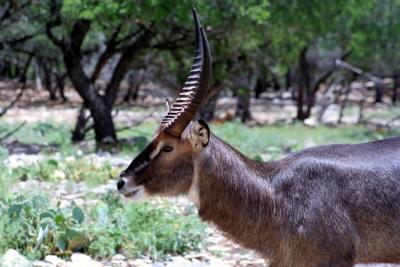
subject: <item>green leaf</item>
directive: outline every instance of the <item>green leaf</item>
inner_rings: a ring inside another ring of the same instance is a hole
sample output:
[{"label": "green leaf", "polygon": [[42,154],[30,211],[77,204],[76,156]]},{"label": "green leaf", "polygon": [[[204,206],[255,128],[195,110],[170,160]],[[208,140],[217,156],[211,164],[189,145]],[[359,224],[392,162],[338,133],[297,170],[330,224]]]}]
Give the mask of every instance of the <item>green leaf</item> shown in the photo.
[{"label": "green leaf", "polygon": [[56,245],[59,250],[63,252],[64,251],[65,251],[68,245],[68,243],[67,239],[65,235],[60,235],[58,239],[57,240]]},{"label": "green leaf", "polygon": [[41,227],[39,228],[39,232],[37,236],[36,243],[36,248],[38,248],[44,241],[47,236],[48,232],[48,225],[45,225],[47,226],[43,228]]},{"label": "green leaf", "polygon": [[62,214],[58,214],[54,219],[55,222],[57,226],[62,226],[64,224],[65,220],[65,218]]},{"label": "green leaf", "polygon": [[44,211],[46,212],[42,212],[39,217],[40,219],[51,218],[51,219],[55,217],[54,216],[55,214],[49,211]]},{"label": "green leaf", "polygon": [[76,206],[75,206],[72,211],[73,219],[77,221],[78,223],[82,223],[84,221],[85,217],[83,212],[82,209]]},{"label": "green leaf", "polygon": [[67,235],[69,249],[73,250],[74,251],[78,250],[84,247],[88,244],[89,240],[84,233],[72,228],[67,228],[66,233],[66,237]]}]

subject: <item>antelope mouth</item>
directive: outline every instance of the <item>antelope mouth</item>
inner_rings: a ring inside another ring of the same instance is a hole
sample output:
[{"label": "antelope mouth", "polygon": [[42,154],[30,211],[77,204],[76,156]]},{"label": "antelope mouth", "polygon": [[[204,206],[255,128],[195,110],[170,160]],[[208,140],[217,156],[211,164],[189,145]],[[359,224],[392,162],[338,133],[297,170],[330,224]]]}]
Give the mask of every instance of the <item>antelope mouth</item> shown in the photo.
[{"label": "antelope mouth", "polygon": [[129,192],[123,194],[123,195],[125,198],[129,198],[133,197],[139,192],[140,188],[136,188],[138,189],[135,189]]}]

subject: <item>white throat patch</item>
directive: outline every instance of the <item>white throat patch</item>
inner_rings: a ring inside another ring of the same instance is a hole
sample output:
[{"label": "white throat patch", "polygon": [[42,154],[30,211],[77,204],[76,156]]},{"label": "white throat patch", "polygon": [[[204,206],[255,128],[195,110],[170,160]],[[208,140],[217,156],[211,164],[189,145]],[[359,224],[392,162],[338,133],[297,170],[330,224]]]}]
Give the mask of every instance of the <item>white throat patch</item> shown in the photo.
[{"label": "white throat patch", "polygon": [[195,204],[197,208],[200,208],[200,204],[199,185],[199,168],[197,163],[195,161],[194,166],[194,174],[193,181],[191,185],[187,194],[188,199]]}]

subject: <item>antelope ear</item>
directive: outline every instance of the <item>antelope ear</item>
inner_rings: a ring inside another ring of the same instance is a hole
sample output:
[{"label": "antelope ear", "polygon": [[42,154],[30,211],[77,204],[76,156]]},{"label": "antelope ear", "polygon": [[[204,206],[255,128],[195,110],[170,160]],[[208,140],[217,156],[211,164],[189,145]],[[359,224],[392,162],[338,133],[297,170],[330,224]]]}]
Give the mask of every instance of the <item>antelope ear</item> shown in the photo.
[{"label": "antelope ear", "polygon": [[204,120],[201,119],[196,122],[194,122],[191,128],[190,133],[190,138],[192,143],[195,148],[202,148],[207,146],[209,141],[210,135],[210,130],[207,124]]}]

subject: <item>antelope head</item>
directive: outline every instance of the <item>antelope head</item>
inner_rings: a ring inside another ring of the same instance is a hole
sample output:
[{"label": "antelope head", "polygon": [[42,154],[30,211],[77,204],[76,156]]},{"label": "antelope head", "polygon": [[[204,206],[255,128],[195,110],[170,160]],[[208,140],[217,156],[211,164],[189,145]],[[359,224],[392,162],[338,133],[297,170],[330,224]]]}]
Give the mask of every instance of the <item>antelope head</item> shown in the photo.
[{"label": "antelope head", "polygon": [[209,128],[203,120],[192,122],[206,94],[211,74],[211,56],[206,34],[199,21],[196,11],[193,8],[193,15],[195,27],[196,47],[193,63],[188,77],[175,102],[170,106],[167,114],[163,119],[152,140],[147,146],[120,175],[117,185],[118,191],[126,197],[131,199],[138,200],[150,195],[175,196],[188,193],[194,179],[196,160],[207,146],[210,136]]}]

